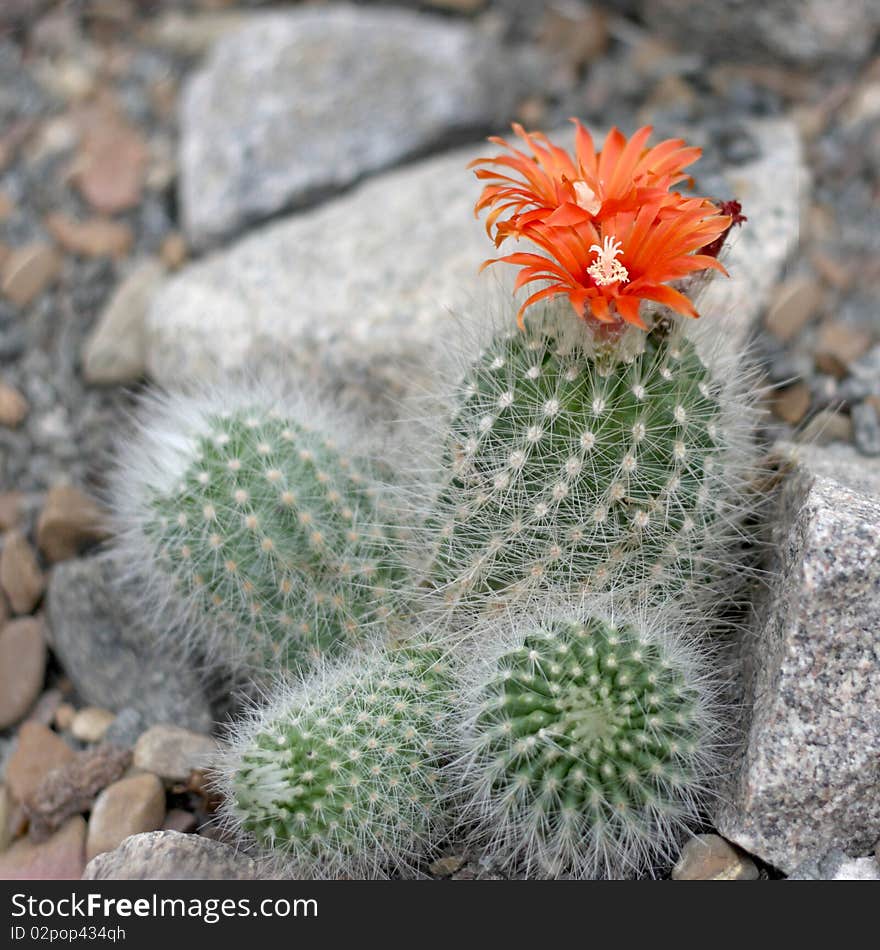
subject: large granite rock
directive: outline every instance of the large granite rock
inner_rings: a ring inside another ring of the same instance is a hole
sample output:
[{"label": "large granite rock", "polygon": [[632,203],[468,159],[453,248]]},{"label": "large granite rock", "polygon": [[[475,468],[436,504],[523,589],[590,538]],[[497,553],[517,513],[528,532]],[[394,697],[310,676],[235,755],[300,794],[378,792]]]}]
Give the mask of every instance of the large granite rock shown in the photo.
[{"label": "large granite rock", "polygon": [[187,85],[182,102],[180,169],[180,198],[185,229],[192,244],[200,247],[240,230],[247,223],[304,204],[427,149],[505,123],[536,78],[523,59],[471,25],[397,9],[368,9],[342,5],[255,15],[241,28],[221,37],[205,66]]},{"label": "large granite rock", "polygon": [[730,0],[722,4],[704,3],[695,5],[693,0],[638,0],[638,8],[651,30],[683,45],[691,52],[701,51],[715,58],[737,61],[761,60],[776,63],[782,60],[801,65],[836,60],[859,61],[869,53],[880,26],[880,6],[873,0],[774,0],[770,3],[759,0]]},{"label": "large granite rock", "polygon": [[173,831],[156,831],[130,836],[115,850],[101,854],[91,859],[82,876],[83,880],[256,880],[260,877],[258,865],[250,858],[229,846],[205,837]]},{"label": "large granite rock", "polygon": [[[472,310],[483,288],[498,278],[491,271],[478,283],[477,266],[495,250],[472,211],[480,187],[465,165],[474,157],[494,149],[483,143],[379,176],[326,205],[263,228],[227,250],[213,254],[176,275],[156,295],[148,319],[148,371],[161,383],[173,385],[198,377],[223,375],[244,368],[263,373],[271,363],[280,363],[290,376],[331,382],[373,412],[388,411],[409,388],[419,388],[456,333],[454,314]],[[765,304],[772,284],[797,241],[805,174],[796,130],[785,120],[764,120],[747,124],[758,154],[754,160],[724,169],[731,192],[742,195],[749,221],[732,242],[725,259],[734,278],[711,285],[702,311],[741,339]],[[508,299],[506,291],[499,291],[495,301]]]},{"label": "large granite rock", "polygon": [[751,711],[735,779],[715,820],[721,834],[788,873],[811,856],[834,847],[855,855],[868,853],[880,835],[880,612],[880,463],[860,458],[850,447],[781,449],[789,467],[769,519],[775,531],[771,586],[766,602],[755,607],[756,630],[746,643],[746,708]]},{"label": "large granite rock", "polygon": [[209,732],[215,719],[195,674],[172,648],[173,640],[169,635],[157,640],[157,632],[150,627],[148,618],[139,614],[139,605],[136,596],[126,597],[114,581],[119,571],[108,557],[100,556],[62,562],[53,569],[48,592],[48,640],[80,696],[89,704],[116,711],[125,708],[135,709],[142,716],[145,724],[172,723],[202,732]]}]

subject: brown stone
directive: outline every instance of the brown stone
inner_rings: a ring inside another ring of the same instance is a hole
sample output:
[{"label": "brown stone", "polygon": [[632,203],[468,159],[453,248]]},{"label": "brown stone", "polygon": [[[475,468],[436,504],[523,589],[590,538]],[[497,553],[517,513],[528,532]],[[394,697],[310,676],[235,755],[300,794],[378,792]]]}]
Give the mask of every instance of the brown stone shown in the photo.
[{"label": "brown stone", "polygon": [[29,410],[29,404],[23,395],[14,387],[0,381],[0,426],[11,428],[17,428],[25,418]]},{"label": "brown stone", "polygon": [[205,766],[216,749],[216,743],[211,737],[169,724],[160,724],[150,728],[138,738],[134,751],[134,763],[137,768],[152,772],[170,783],[186,783],[194,771]]},{"label": "brown stone", "polygon": [[765,318],[765,326],[779,341],[786,342],[794,338],[816,315],[822,303],[822,290],[818,281],[811,275],[804,274],[793,277],[779,285],[776,290]]},{"label": "brown stone", "polygon": [[73,705],[66,702],[61,702],[57,708],[53,720],[55,727],[60,731],[65,732],[69,730],[77,711]]},{"label": "brown stone", "polygon": [[851,442],[853,437],[853,424],[850,417],[839,412],[824,410],[815,415],[797,436],[797,442],[810,444],[825,445],[838,441],[843,442]]},{"label": "brown stone", "polygon": [[870,345],[871,337],[869,333],[842,321],[827,320],[820,327],[815,350],[815,363],[821,371],[840,378],[847,374],[849,365],[865,353]]},{"label": "brown stone", "polygon": [[0,493],[0,532],[5,532],[18,527],[22,519],[23,510],[24,496],[21,492],[14,491]]},{"label": "brown stone", "polygon": [[18,531],[10,531],[5,536],[2,552],[0,552],[0,587],[5,591],[14,614],[26,614],[31,612],[41,599],[45,585],[45,578],[39,566],[34,550],[23,534]]},{"label": "brown stone", "polygon": [[75,713],[70,725],[71,734],[77,739],[85,743],[94,744],[102,741],[109,727],[115,719],[116,714],[108,710],[96,707],[87,707]]},{"label": "brown stone", "polygon": [[87,257],[123,257],[129,253],[134,239],[133,231],[128,224],[101,217],[94,217],[79,221],[60,212],[55,212],[46,216],[45,223],[48,231],[63,248],[71,253]]},{"label": "brown stone", "polygon": [[33,618],[22,618],[5,624],[0,630],[0,729],[6,728],[23,718],[38,697],[44,681],[47,653],[41,621]]},{"label": "brown stone", "polygon": [[76,556],[85,547],[109,537],[106,515],[93,499],[73,486],[55,486],[48,492],[45,504],[38,519],[36,533],[38,547],[48,561],[53,563]]},{"label": "brown stone", "polygon": [[846,289],[851,285],[853,278],[853,269],[845,263],[829,253],[818,251],[811,256],[812,266],[825,282],[838,289]]},{"label": "brown stone", "polygon": [[688,840],[684,847],[671,875],[673,880],[755,880],[759,876],[757,867],[751,859],[716,834],[702,834]]},{"label": "brown stone", "polygon": [[169,270],[176,270],[186,262],[188,255],[188,248],[185,240],[179,232],[172,232],[163,241],[160,248],[160,257],[165,267]]},{"label": "brown stone", "polygon": [[31,837],[36,840],[47,837],[69,817],[89,810],[96,797],[102,790],[122,777],[131,763],[131,755],[129,751],[110,745],[104,745],[77,753],[68,761],[46,774],[41,783],[29,795],[21,800],[29,818]]},{"label": "brown stone", "polygon": [[4,192],[0,190],[0,221],[6,219],[14,211],[14,205],[11,198]]},{"label": "brown stone", "polygon": [[38,843],[25,839],[16,842],[0,855],[0,880],[80,880],[85,868],[86,822],[80,815],[72,818],[48,840]]},{"label": "brown stone", "polygon": [[803,419],[810,407],[811,401],[811,395],[809,387],[803,383],[797,383],[775,394],[772,401],[773,412],[779,418],[792,425],[796,425]]},{"label": "brown stone", "polygon": [[7,764],[5,780],[9,790],[18,802],[23,803],[31,799],[52,770],[74,759],[75,753],[59,736],[40,723],[27,721],[19,729],[17,744]]},{"label": "brown stone", "polygon": [[97,211],[103,214],[114,214],[137,206],[141,199],[149,155],[147,146],[140,132],[125,119],[120,110],[108,97],[104,97],[80,112],[80,126],[83,132],[72,175],[72,180],[86,201]]},{"label": "brown stone", "polygon": [[127,836],[161,829],[165,818],[165,791],[162,782],[153,774],[145,773],[120,780],[109,786],[99,795],[93,807],[89,821],[86,854],[88,860],[98,854],[114,850]]},{"label": "brown stone", "polygon": [[61,257],[51,245],[39,242],[13,249],[4,262],[0,287],[4,295],[14,304],[21,307],[31,302],[57,279],[61,268]]}]

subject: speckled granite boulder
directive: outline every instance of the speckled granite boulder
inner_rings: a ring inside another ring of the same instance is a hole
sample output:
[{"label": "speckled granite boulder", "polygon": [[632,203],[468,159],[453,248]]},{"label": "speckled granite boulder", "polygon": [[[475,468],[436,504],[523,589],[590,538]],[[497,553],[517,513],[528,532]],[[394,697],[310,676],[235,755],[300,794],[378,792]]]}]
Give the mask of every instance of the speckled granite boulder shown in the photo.
[{"label": "speckled granite boulder", "polygon": [[173,831],[156,831],[129,836],[115,850],[98,855],[89,862],[82,876],[82,880],[254,880],[260,877],[258,866],[252,859],[229,846],[205,837]]},{"label": "speckled granite boulder", "polygon": [[169,722],[203,732],[210,731],[215,716],[200,686],[197,672],[170,648],[175,639],[169,635],[160,637],[140,611],[137,593],[127,591],[116,582],[121,569],[107,556],[96,556],[62,562],[53,569],[48,590],[48,641],[82,698],[93,705],[115,711],[127,708],[137,710],[146,725]]},{"label": "speckled granite boulder", "polygon": [[232,234],[248,224],[288,208],[297,207],[427,149],[507,122],[520,98],[538,83],[519,53],[503,49],[495,39],[468,23],[392,8],[366,9],[340,4],[331,6],[252,14],[241,28],[225,35],[215,46],[204,68],[188,82],[182,101],[182,120],[180,197],[185,230],[192,244],[200,247]]},{"label": "speckled granite boulder", "polygon": [[833,849],[825,854],[802,862],[789,876],[788,880],[812,880],[835,881],[866,880],[880,881],[880,862],[874,857],[851,858],[839,849]]},{"label": "speckled granite boulder", "polygon": [[761,60],[776,63],[783,60],[802,65],[833,60],[859,61],[868,54],[880,24],[880,6],[873,0],[777,0],[769,3],[762,0],[729,0],[725,3],[703,3],[696,6],[692,0],[639,0],[638,6],[649,28],[677,42],[686,36],[688,52],[701,51],[710,56],[730,61]]},{"label": "speckled granite boulder", "polygon": [[863,459],[847,446],[779,450],[790,461],[771,518],[775,533],[775,574],[766,602],[755,607],[756,629],[746,645],[746,707],[752,709],[736,778],[715,821],[722,835],[788,873],[812,855],[837,847],[849,854],[868,854],[880,834],[880,519],[880,462]]}]

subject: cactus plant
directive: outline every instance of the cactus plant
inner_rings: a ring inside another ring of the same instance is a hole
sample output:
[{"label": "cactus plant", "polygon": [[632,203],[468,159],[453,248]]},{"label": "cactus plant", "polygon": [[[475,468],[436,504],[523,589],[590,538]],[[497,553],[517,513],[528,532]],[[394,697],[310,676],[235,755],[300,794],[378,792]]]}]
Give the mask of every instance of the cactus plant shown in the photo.
[{"label": "cactus plant", "polygon": [[254,390],[226,393],[215,390],[194,396],[173,394],[151,400],[138,438],[127,447],[116,482],[116,497],[129,561],[149,567],[160,600],[183,614],[197,641],[218,650],[227,664],[247,663],[260,670],[297,667],[347,643],[356,643],[389,611],[391,591],[402,575],[382,497],[366,466],[345,449],[345,436],[335,440],[313,421],[326,413]]},{"label": "cactus plant", "polygon": [[335,667],[318,671],[300,684],[284,686],[266,708],[255,708],[249,718],[237,725],[224,759],[217,769],[223,795],[225,820],[296,873],[322,877],[374,877],[412,869],[434,845],[442,819],[437,750],[433,737],[449,713],[448,675],[442,650],[421,639],[342,659]]},{"label": "cactus plant", "polygon": [[752,419],[748,398],[736,398],[738,380],[724,377],[724,368],[705,359],[678,321],[664,321],[647,334],[631,330],[625,343],[604,344],[552,302],[535,308],[525,331],[510,329],[497,333],[465,372],[443,440],[441,486],[426,521],[432,558],[426,575],[450,602],[523,599],[536,589],[565,588],[577,593],[627,589],[636,594],[707,585],[713,565],[728,564],[742,517],[743,485],[753,459],[747,435]]},{"label": "cactus plant", "polygon": [[456,798],[459,815],[473,840],[500,862],[530,872],[580,877],[625,876],[651,869],[653,861],[671,858],[683,831],[699,819],[707,785],[718,769],[723,731],[715,697],[718,691],[711,663],[699,647],[672,630],[661,613],[651,613],[651,619],[619,620],[594,608],[547,609],[543,620],[530,615],[474,637],[477,653],[457,665],[461,700],[459,713],[461,754],[449,762],[445,784]]}]

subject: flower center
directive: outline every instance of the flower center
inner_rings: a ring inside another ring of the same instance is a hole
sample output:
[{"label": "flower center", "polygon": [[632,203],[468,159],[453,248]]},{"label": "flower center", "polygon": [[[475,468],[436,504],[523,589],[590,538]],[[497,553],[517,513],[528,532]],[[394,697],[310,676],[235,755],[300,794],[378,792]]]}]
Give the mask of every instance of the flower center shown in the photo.
[{"label": "flower center", "polygon": [[602,204],[601,200],[587,183],[582,180],[577,180],[572,183],[577,205],[592,215],[598,214]]},{"label": "flower center", "polygon": [[623,253],[621,243],[610,236],[606,236],[601,247],[595,244],[590,247],[590,252],[595,251],[597,256],[593,263],[587,268],[587,272],[599,287],[618,282],[626,282],[629,276],[626,267],[615,258]]}]

